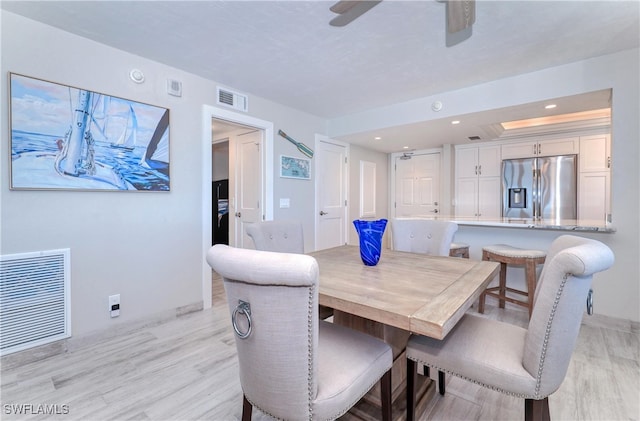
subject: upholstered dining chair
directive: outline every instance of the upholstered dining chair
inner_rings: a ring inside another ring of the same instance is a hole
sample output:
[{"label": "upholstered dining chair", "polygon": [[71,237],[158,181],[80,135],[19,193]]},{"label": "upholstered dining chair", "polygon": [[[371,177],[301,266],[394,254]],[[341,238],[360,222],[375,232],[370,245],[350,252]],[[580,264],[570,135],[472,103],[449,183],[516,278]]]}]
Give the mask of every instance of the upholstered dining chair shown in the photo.
[{"label": "upholstered dining chair", "polygon": [[247,225],[246,231],[248,235],[254,242],[256,250],[292,253],[304,253],[304,240],[302,224],[296,221],[263,221]]},{"label": "upholstered dining chair", "polygon": [[[395,218],[391,220],[392,228],[392,241],[394,250],[440,256],[449,256],[454,235],[459,227],[456,223],[449,221],[444,221],[412,218],[402,219]],[[445,381],[444,372],[438,371],[438,380],[440,394],[444,395],[445,391]],[[430,371],[428,366],[424,366],[424,372],[425,376],[430,376]]]},{"label": "upholstered dining chair", "polygon": [[[279,252],[304,254],[304,240],[302,224],[297,221],[263,221],[247,225],[246,231],[248,236],[253,239],[256,250]],[[333,309],[325,306],[319,306],[320,319],[327,319],[333,315]]]},{"label": "upholstered dining chair", "polygon": [[239,249],[219,244],[209,250],[206,257],[208,263],[222,277],[234,328],[243,400],[242,420],[250,421],[253,406],[271,417],[286,420],[332,420],[344,414],[354,405],[381,379],[382,420],[391,420],[391,379],[392,351],[389,345],[378,339],[343,326],[320,320],[317,311],[319,288],[319,269],[315,259],[307,255]]},{"label": "upholstered dining chair", "polygon": [[423,219],[411,219],[395,218],[391,220],[392,236],[392,241],[394,250],[433,255],[438,256],[449,256],[451,244],[455,233],[458,228],[457,224],[450,221],[446,221]]},{"label": "upholstered dining chair", "polygon": [[608,247],[599,241],[570,235],[564,235],[557,238],[550,246],[534,296],[534,307],[527,329],[467,313],[450,333],[441,341],[417,335],[410,338],[406,351],[408,379],[407,406],[407,420],[414,420],[416,362],[438,369],[497,391],[525,399],[525,420],[550,420],[548,397],[558,389],[563,381],[575,346],[594,273],[608,269],[614,263],[614,255]]}]

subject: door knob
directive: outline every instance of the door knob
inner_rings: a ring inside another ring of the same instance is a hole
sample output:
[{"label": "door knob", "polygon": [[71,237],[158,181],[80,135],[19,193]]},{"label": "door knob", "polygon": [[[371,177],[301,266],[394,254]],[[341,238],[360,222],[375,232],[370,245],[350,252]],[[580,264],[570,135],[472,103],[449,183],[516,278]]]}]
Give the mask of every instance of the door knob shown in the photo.
[{"label": "door knob", "polygon": [[241,216],[241,212],[236,212],[235,215],[236,217],[240,218]]},{"label": "door knob", "polygon": [[439,212],[438,209],[434,209],[433,211],[432,209],[432,212],[437,214]]},{"label": "door knob", "polygon": [[320,215],[322,216],[328,214],[328,212],[320,211]]}]

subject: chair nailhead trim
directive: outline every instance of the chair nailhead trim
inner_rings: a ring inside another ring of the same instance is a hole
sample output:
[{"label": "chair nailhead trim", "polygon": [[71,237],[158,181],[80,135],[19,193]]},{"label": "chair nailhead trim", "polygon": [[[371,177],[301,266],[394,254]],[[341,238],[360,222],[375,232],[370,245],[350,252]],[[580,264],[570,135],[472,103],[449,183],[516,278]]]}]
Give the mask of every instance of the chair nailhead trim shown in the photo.
[{"label": "chair nailhead trim", "polygon": [[536,381],[536,393],[535,399],[542,399],[539,394],[539,390],[541,385],[542,377],[544,369],[544,364],[549,343],[549,340],[552,322],[553,322],[558,305],[562,295],[563,291],[570,274],[564,274],[562,282],[558,289],[547,323],[544,340],[543,343],[543,347],[540,358]]},{"label": "chair nailhead trim", "polygon": [[314,297],[315,286],[309,287],[308,309],[308,397],[309,421],[313,420],[313,346],[313,312],[318,310],[314,308],[313,296]]},{"label": "chair nailhead trim", "polygon": [[520,398],[527,398],[538,399],[531,395],[514,393],[494,386],[488,385],[479,381],[463,376],[455,372],[439,367],[436,365],[423,361],[418,358],[408,357],[410,359],[420,364],[428,366],[435,369],[457,377],[481,386],[507,395],[514,396]]},{"label": "chair nailhead trim", "polygon": [[372,383],[366,388],[365,392],[352,402],[344,409],[340,411],[336,414],[329,418],[330,420],[334,420],[340,417],[349,411],[356,403],[360,401],[363,396],[371,390],[382,377],[380,377],[380,378]]}]

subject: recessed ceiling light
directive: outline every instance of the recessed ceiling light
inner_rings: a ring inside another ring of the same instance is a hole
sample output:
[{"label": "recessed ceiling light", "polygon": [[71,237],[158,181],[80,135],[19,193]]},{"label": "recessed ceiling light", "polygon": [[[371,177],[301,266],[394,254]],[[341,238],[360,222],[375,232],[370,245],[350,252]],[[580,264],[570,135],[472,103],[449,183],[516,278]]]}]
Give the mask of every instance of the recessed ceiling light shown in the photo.
[{"label": "recessed ceiling light", "polygon": [[375,138],[374,136],[374,140],[381,140],[381,137],[380,136],[376,136]]},{"label": "recessed ceiling light", "polygon": [[410,147],[407,146],[403,146],[403,149],[407,149]]},{"label": "recessed ceiling light", "polygon": [[552,109],[557,107],[557,105],[555,104],[548,104],[550,105],[546,105],[545,108],[546,109]]},{"label": "recessed ceiling light", "polygon": [[451,122],[452,125],[456,125],[460,123],[460,122],[459,120],[455,120]]}]

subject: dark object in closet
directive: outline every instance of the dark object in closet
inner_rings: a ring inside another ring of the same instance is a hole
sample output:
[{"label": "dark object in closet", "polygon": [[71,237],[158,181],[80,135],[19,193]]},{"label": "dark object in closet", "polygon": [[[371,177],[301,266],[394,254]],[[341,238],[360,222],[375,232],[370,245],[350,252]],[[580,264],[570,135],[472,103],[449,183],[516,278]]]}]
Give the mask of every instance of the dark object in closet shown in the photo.
[{"label": "dark object in closet", "polygon": [[229,244],[228,203],[228,179],[224,180],[212,181],[212,200],[213,204],[212,219],[212,244]]}]

